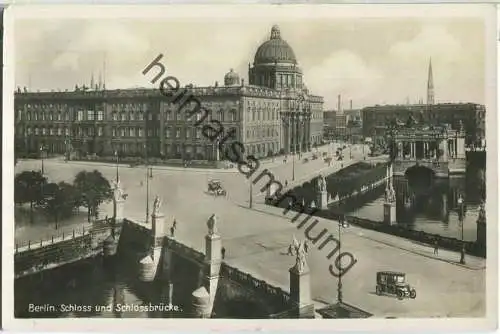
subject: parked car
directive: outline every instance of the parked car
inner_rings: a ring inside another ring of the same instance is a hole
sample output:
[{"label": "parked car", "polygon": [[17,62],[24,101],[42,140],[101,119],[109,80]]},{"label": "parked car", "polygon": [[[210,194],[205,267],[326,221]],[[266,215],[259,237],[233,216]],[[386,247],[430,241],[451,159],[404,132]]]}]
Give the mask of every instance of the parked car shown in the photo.
[{"label": "parked car", "polygon": [[416,293],[415,289],[405,282],[405,274],[400,272],[384,271],[381,272],[377,272],[376,277],[377,281],[376,290],[377,295],[387,294],[391,295],[395,295],[401,300],[405,298],[416,299]]}]

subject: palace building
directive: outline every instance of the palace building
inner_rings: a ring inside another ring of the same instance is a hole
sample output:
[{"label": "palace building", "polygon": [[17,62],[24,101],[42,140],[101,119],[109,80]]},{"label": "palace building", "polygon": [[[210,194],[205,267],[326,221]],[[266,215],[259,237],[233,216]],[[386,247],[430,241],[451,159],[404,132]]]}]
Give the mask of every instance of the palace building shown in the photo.
[{"label": "palace building", "polygon": [[[48,154],[67,154],[71,152],[81,156],[112,156],[116,150],[120,156],[134,156],[166,159],[203,160],[215,161],[221,158],[215,144],[203,136],[200,128],[195,126],[196,119],[188,119],[179,106],[171,103],[156,89],[126,89],[108,90],[100,83],[90,87],[75,87],[75,91],[55,92],[30,92],[18,90],[15,94],[16,125],[15,138],[16,152],[31,153],[39,152],[41,146]],[[257,48],[253,64],[249,66],[249,85],[245,83],[232,69],[224,77],[224,85],[205,87],[186,86],[192,95],[198,98],[202,106],[212,112],[212,118],[221,122],[226,130],[234,129],[236,140],[244,145],[246,155],[252,154],[261,157],[282,153],[304,152],[321,143],[323,127],[323,98],[309,93],[303,81],[303,75],[292,49],[281,36],[279,28],[273,25],[269,39]]]}]

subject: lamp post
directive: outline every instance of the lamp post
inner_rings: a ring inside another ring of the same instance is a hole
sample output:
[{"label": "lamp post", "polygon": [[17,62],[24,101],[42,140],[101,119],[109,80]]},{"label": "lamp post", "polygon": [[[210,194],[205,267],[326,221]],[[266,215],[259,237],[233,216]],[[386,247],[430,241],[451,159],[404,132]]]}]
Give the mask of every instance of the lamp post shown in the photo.
[{"label": "lamp post", "polygon": [[42,144],[39,149],[40,150],[41,162],[41,172],[43,176],[44,173],[44,157],[43,155],[44,151],[44,147]]},{"label": "lamp post", "polygon": [[460,264],[465,264],[465,255],[464,234],[464,225],[463,227],[465,211],[464,210],[464,201],[461,194],[460,194],[457,201],[459,208],[458,207],[459,211],[458,217],[459,215],[459,222],[461,230],[461,247],[460,260]]},{"label": "lamp post", "polygon": [[349,147],[350,157],[351,161],[353,157],[352,154],[352,147],[353,143],[352,136],[352,127],[349,127]]},{"label": "lamp post", "polygon": [[253,206],[253,184],[252,180],[249,180],[250,184],[249,185],[249,208],[252,208]]},{"label": "lamp post", "polygon": [[[343,275],[342,269],[342,265],[341,258],[339,258],[339,273],[337,289],[337,299],[338,303],[342,303],[343,296],[342,293],[342,273]],[[338,229],[339,245],[338,244],[339,250],[339,254],[342,254],[341,247],[342,242],[341,241],[341,230],[342,228],[346,228],[347,226],[345,223],[345,219],[344,215],[343,215],[339,217]]]},{"label": "lamp post", "polygon": [[119,161],[118,152],[116,149],[114,153],[116,160],[116,180],[118,183],[119,179]]},{"label": "lamp post", "polygon": [[[146,174],[146,193],[146,223],[150,222],[149,221],[149,179],[152,178],[152,167],[151,169],[148,165],[147,152],[145,151],[146,152],[145,156]],[[144,147],[146,151],[146,144],[144,144]]]}]

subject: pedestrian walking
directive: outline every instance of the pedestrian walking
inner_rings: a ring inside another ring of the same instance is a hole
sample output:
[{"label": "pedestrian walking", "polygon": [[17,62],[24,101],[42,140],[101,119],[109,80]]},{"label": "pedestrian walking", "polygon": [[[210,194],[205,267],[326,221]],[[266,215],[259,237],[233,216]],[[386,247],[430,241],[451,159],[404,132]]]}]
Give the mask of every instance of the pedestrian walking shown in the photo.
[{"label": "pedestrian walking", "polygon": [[291,244],[288,246],[287,256],[288,255],[293,255],[293,248]]},{"label": "pedestrian walking", "polygon": [[170,228],[171,236],[174,237],[174,228],[172,227]]},{"label": "pedestrian walking", "polygon": [[434,255],[438,255],[439,245],[438,246],[438,241],[437,238],[434,242]]},{"label": "pedestrian walking", "polygon": [[226,250],[223,246],[221,249],[221,253],[222,259],[225,259],[225,256]]},{"label": "pedestrian walking", "polygon": [[288,187],[288,182],[289,181],[285,180],[285,187]]},{"label": "pedestrian walking", "polygon": [[177,227],[177,223],[175,219],[174,218],[173,225],[174,226],[172,226],[175,231]]}]

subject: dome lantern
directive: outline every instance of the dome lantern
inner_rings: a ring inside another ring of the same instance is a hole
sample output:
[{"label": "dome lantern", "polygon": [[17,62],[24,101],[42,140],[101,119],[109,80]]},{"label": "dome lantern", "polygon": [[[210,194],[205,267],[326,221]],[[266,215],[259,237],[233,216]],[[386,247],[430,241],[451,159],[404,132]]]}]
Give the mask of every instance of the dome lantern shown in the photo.
[{"label": "dome lantern", "polygon": [[231,68],[229,72],[224,76],[224,85],[226,86],[230,86],[239,85],[240,83],[240,78],[238,74]]}]

